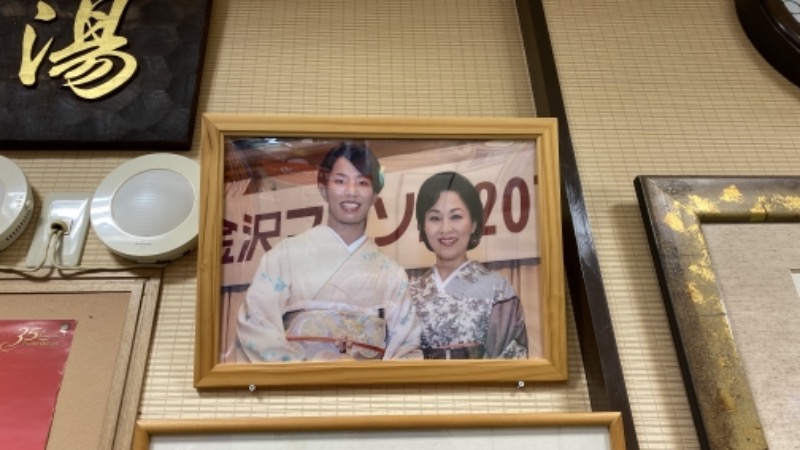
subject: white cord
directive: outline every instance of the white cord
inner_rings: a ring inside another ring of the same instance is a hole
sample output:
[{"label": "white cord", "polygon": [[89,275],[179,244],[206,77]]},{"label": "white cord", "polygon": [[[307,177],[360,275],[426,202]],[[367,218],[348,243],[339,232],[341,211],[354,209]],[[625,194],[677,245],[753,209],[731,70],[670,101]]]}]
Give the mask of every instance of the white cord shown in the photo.
[{"label": "white cord", "polygon": [[56,229],[52,229],[49,233],[44,253],[41,260],[35,267],[31,268],[24,268],[9,266],[0,266],[0,271],[8,271],[20,273],[26,273],[35,272],[41,269],[45,264],[47,262],[49,250],[55,236],[60,232],[63,234],[63,231]]},{"label": "white cord", "polygon": [[9,266],[0,266],[0,271],[12,272],[26,274],[39,271],[46,263],[49,258],[54,268],[60,271],[82,272],[99,271],[121,271],[144,268],[164,268],[168,264],[143,264],[120,266],[64,266],[60,264],[60,255],[57,259],[56,249],[62,242],[64,231],[60,228],[53,228],[49,233],[43,257],[36,267],[32,268],[25,268]]}]

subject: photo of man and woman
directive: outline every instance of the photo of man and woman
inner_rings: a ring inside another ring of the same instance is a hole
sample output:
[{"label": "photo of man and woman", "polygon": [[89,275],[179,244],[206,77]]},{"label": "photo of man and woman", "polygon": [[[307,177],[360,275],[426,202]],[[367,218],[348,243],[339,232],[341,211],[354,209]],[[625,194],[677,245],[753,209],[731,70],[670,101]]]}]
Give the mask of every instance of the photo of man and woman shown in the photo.
[{"label": "photo of man and woman", "polygon": [[530,141],[416,140],[352,140],[249,138],[229,140],[225,149],[225,215],[223,229],[221,363],[265,363],[355,360],[447,360],[522,359],[542,357],[539,275],[540,258],[537,227],[535,143]]}]

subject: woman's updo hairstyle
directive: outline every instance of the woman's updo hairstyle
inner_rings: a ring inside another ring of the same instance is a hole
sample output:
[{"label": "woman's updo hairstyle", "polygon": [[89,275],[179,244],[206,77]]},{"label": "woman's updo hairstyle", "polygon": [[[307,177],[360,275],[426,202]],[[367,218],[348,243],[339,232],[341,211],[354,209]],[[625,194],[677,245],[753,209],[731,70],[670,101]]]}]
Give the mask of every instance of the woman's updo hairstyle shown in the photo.
[{"label": "woman's updo hairstyle", "polygon": [[476,224],[475,230],[471,235],[467,250],[475,249],[480,242],[483,230],[483,206],[476,188],[466,177],[455,172],[450,171],[438,173],[428,178],[420,187],[415,206],[415,210],[420,239],[431,252],[433,250],[424,231],[425,214],[431,209],[438,200],[442,192],[449,191],[456,192],[467,207],[472,221]]}]

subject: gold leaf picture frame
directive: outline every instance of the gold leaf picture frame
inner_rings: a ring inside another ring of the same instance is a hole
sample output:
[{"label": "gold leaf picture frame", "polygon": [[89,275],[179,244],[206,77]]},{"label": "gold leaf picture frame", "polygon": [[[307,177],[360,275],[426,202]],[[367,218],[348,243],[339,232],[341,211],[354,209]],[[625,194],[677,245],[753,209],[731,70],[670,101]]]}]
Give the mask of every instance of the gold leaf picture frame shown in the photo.
[{"label": "gold leaf picture frame", "polygon": [[706,242],[701,228],[702,224],[785,223],[800,223],[800,177],[786,177],[637,176],[634,182],[681,368],[700,441],[704,448],[767,448],[767,443],[751,389],[747,379]]}]

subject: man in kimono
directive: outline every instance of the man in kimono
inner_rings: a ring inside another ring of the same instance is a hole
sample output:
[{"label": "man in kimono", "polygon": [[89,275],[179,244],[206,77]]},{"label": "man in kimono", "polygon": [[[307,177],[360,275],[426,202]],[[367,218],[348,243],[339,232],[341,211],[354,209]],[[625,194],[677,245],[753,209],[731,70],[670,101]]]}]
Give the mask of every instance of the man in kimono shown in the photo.
[{"label": "man in kimono", "polygon": [[236,362],[321,361],[347,359],[376,359],[421,358],[420,343],[421,326],[407,292],[408,278],[403,268],[381,252],[373,240],[365,236],[367,215],[384,184],[378,160],[366,146],[343,142],[327,154],[318,173],[318,189],[328,205],[328,224],[317,226],[300,234],[283,240],[263,256],[237,318]]}]

